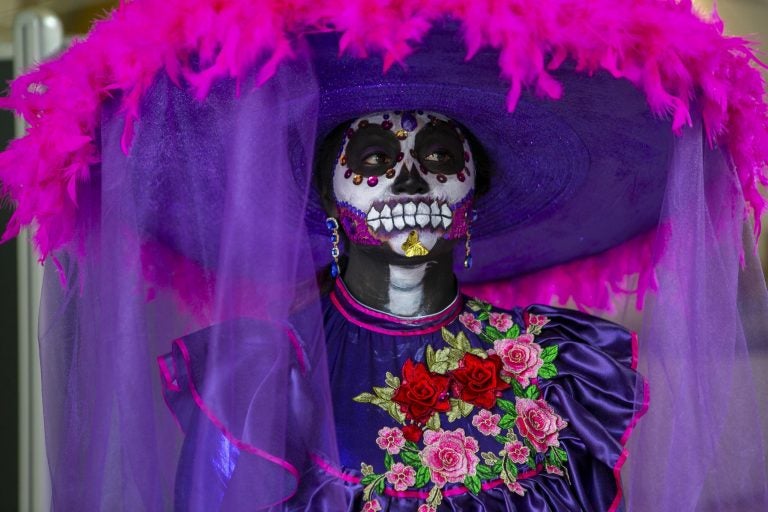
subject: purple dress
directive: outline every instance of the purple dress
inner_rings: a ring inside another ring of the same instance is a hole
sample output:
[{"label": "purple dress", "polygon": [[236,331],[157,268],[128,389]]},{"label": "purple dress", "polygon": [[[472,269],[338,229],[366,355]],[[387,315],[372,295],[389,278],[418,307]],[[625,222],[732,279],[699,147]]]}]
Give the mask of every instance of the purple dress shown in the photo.
[{"label": "purple dress", "polygon": [[[610,511],[623,509],[617,473],[627,455],[623,446],[641,412],[637,406],[643,385],[634,368],[635,335],[615,324],[579,312],[544,306],[502,311],[459,295],[444,311],[417,320],[397,317],[369,309],[353,299],[340,282],[324,300],[324,321],[340,466],[330,463],[321,453],[308,453],[297,493],[284,505],[285,510],[330,512],[342,494],[348,511],[521,511]],[[179,384],[189,378],[204,382],[204,370],[174,373],[172,390],[166,389],[167,400],[192,443],[185,443],[176,479],[176,509],[193,510],[203,500],[210,511],[219,508],[239,464],[250,455],[241,452],[211,421],[200,420],[198,408]],[[186,338],[187,361],[206,355],[199,333]],[[178,353],[166,356],[166,368],[180,368]],[[209,474],[201,476],[199,460],[210,461]],[[193,476],[184,469],[197,467]]]}]

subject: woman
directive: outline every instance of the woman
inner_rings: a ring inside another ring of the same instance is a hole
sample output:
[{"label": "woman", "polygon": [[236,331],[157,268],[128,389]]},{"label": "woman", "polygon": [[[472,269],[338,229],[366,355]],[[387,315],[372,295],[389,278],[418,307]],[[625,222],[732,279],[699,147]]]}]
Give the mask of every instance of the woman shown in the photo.
[{"label": "woman", "polygon": [[[626,431],[645,400],[632,368],[632,335],[610,323],[544,306],[511,308],[556,298],[585,307],[615,307],[611,292],[633,289],[650,300],[640,335],[640,370],[651,386],[651,407],[637,429],[624,486],[632,510],[724,510],[766,502],[760,425],[745,347],[763,329],[745,316],[746,304],[764,304],[764,289],[748,292],[738,264],[750,256],[741,237],[746,203],[759,214],[767,135],[761,82],[744,41],[723,37],[716,22],[701,21],[686,4],[654,1],[579,3],[494,1],[464,4],[333,2],[262,4],[201,1],[128,3],[73,50],[16,83],[8,103],[27,114],[31,134],[6,152],[0,176],[18,205],[15,225],[38,221],[38,245],[60,269],[48,279],[41,332],[54,504],[62,509],[202,509],[307,508],[547,510],[621,508],[618,482]],[[316,142],[350,119],[353,133],[333,147],[333,196],[311,188]],[[380,152],[364,153],[349,169],[363,121],[393,135],[401,149],[379,131]],[[466,171],[418,140],[434,120],[430,139],[463,146]],[[462,201],[483,171],[480,147],[487,154],[491,185],[475,202],[477,220]],[[450,265],[463,286],[511,309],[503,310],[455,297]],[[326,300],[318,288],[316,272],[329,266],[342,276]],[[465,321],[439,318],[417,339],[402,334],[444,308]],[[185,434],[180,433],[159,399],[161,387]],[[159,381],[152,361],[174,339],[172,355],[161,358]],[[429,196],[420,182],[445,187],[440,196]],[[531,366],[515,366],[524,351]],[[392,348],[378,355],[376,340]],[[701,144],[705,135],[720,146]]]}]

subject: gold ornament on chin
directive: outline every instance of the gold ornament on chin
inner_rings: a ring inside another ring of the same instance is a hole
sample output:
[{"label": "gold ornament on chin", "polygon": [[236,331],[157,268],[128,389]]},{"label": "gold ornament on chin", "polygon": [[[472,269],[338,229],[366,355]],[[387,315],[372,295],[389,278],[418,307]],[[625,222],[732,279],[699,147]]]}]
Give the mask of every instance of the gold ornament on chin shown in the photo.
[{"label": "gold ornament on chin", "polygon": [[412,230],[409,234],[407,240],[401,246],[404,252],[406,257],[411,257],[424,256],[428,254],[429,250],[422,245],[420,241],[418,231]]}]

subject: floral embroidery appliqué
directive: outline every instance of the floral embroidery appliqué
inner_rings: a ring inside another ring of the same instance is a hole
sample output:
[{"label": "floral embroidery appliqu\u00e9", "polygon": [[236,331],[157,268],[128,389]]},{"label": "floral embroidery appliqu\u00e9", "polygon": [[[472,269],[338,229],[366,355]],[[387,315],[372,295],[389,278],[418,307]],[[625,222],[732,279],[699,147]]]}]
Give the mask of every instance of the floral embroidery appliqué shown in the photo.
[{"label": "floral embroidery appliqu\u00e9", "polygon": [[[520,464],[536,470],[538,459],[551,474],[564,475],[568,455],[560,446],[559,433],[568,425],[541,396],[538,381],[556,376],[557,346],[541,347],[535,340],[550,319],[542,315],[525,314],[525,333],[507,313],[493,311],[490,304],[470,299],[467,311],[458,316],[460,323],[484,342],[494,346],[486,350],[471,346],[464,331],[454,335],[444,328],[441,333],[447,347],[436,350],[429,344],[425,349],[425,363],[406,360],[399,377],[387,372],[384,387],[374,387],[372,393],[363,393],[355,397],[355,401],[375,405],[385,410],[401,426],[380,428],[376,443],[384,452],[385,473],[377,474],[371,465],[361,463],[364,511],[381,510],[375,495],[382,495],[387,484],[399,491],[430,488],[426,502],[419,507],[419,512],[434,512],[442,502],[444,486],[449,483],[461,483],[473,494],[479,493],[484,480],[501,479],[511,492],[523,495],[526,489],[517,481]],[[461,428],[447,429],[442,425],[471,416],[471,423],[484,436],[492,437],[498,444],[498,451],[481,453],[478,442]]]}]

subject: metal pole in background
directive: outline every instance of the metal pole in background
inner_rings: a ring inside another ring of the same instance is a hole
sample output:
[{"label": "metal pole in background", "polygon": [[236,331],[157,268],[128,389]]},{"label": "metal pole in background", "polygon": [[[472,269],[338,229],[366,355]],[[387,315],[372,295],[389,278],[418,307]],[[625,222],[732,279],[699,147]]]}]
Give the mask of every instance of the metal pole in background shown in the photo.
[{"label": "metal pole in background", "polygon": [[[42,280],[42,267],[30,243],[29,231],[25,231],[19,238],[17,253],[18,260],[19,352],[19,511],[24,512],[50,511],[50,479],[45,449],[43,424],[41,377],[38,338],[38,313]],[[58,17],[50,11],[42,8],[30,8],[19,13],[14,21],[13,32],[14,56],[14,75],[17,76],[36,63],[62,49],[64,39],[63,26]],[[24,134],[26,127],[22,119],[16,118],[16,137]]]}]

